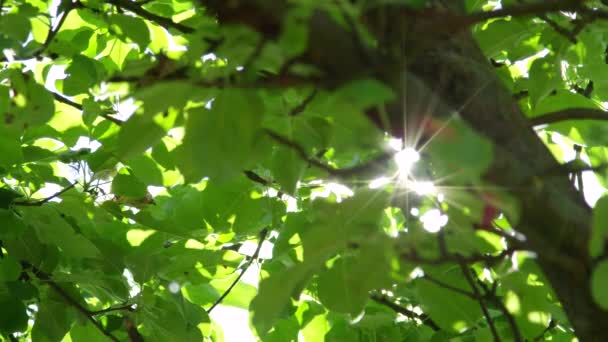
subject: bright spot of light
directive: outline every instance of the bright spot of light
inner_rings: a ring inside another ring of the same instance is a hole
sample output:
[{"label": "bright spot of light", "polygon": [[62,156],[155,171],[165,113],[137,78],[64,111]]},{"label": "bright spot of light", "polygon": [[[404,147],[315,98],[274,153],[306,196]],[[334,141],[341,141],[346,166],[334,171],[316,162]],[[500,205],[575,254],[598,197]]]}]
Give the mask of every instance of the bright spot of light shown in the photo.
[{"label": "bright spot of light", "polygon": [[180,286],[177,282],[173,281],[174,282],[170,282],[168,286],[168,289],[170,292],[175,294],[179,292],[180,288]]},{"label": "bright spot of light", "polygon": [[129,286],[129,293],[131,297],[135,297],[136,296],[140,293],[141,289],[140,285],[139,284],[135,282],[132,272],[129,271],[131,270],[125,269],[123,271],[123,276],[126,280]]},{"label": "bright spot of light", "polygon": [[438,195],[437,193],[437,201],[441,203],[444,202],[445,198],[445,195],[443,193],[439,193]]},{"label": "bright spot of light", "polygon": [[84,136],[80,136],[77,141],[72,150],[78,150],[83,148],[87,148],[91,149],[91,152],[95,152],[100,146],[101,148],[101,144],[100,142],[96,140],[92,140],[89,138]]},{"label": "bright spot of light", "polygon": [[328,182],[330,183],[316,182],[314,181],[309,183],[309,185],[314,185],[319,184],[323,190],[319,191],[316,190],[312,192],[311,196],[311,200],[321,197],[326,198],[332,195],[332,194],[336,197],[336,201],[339,203],[345,198],[353,196],[354,192],[348,187],[344,185],[338,183]]},{"label": "bright spot of light", "polygon": [[419,278],[424,276],[424,272],[420,267],[416,267],[409,275],[411,279]]},{"label": "bright spot of light", "polygon": [[403,148],[403,142],[401,139],[397,138],[391,138],[388,142],[388,146],[394,150],[397,151],[401,151]]},{"label": "bright spot of light", "polygon": [[385,177],[380,177],[371,181],[368,186],[371,189],[377,189],[382,187],[390,183],[391,182],[391,178]]},{"label": "bright spot of light", "polygon": [[413,165],[420,160],[420,155],[415,149],[408,147],[396,153],[394,157],[399,169],[400,173],[408,173]]},{"label": "bright spot of light", "polygon": [[210,60],[213,61],[217,60],[217,56],[216,55],[212,53],[210,53],[203,55],[201,58],[203,62]]},{"label": "bright spot of light", "polygon": [[448,216],[442,214],[440,210],[436,209],[432,209],[426,212],[420,217],[420,221],[423,223],[423,228],[429,232],[434,233],[438,232],[441,228],[447,224],[448,220]]},{"label": "bright spot of light", "polygon": [[428,181],[416,181],[411,184],[411,186],[412,190],[416,192],[417,194],[422,196],[427,195],[433,194],[436,192],[436,188],[434,184],[432,182]]},{"label": "bright spot of light", "polygon": [[417,217],[419,214],[419,209],[417,208],[411,208],[410,210],[410,214],[415,217]]}]

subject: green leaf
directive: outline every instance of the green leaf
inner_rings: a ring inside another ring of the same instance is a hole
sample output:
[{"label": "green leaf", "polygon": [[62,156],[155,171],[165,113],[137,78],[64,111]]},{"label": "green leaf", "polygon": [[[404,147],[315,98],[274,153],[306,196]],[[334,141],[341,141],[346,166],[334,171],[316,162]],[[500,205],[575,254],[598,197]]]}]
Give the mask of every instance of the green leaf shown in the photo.
[{"label": "green leaf", "polygon": [[3,14],[0,23],[0,32],[5,34],[7,36],[18,40],[22,42],[26,41],[30,33],[31,27],[30,21],[28,17],[24,15],[16,13],[10,13],[8,14]]},{"label": "green leaf", "polygon": [[147,186],[134,176],[126,174],[118,174],[113,179],[111,188],[113,193],[120,196],[124,196],[130,198],[140,198],[144,197],[147,193]]},{"label": "green leaf", "polygon": [[[244,309],[248,309],[251,302],[257,293],[256,287],[243,282],[238,282],[233,288],[230,293],[221,303],[221,305],[230,306]],[[217,295],[214,297],[214,301],[218,299],[220,294],[224,293],[234,281],[238,274],[234,274],[233,276],[222,279],[213,280],[211,283],[216,290]]]},{"label": "green leaf", "polygon": [[148,148],[152,147],[160,141],[166,134],[165,130],[163,129],[157,124],[138,115],[134,115],[122,126],[118,136],[118,140],[116,152],[116,157],[121,160],[126,160],[144,153]]},{"label": "green leaf", "polygon": [[296,56],[302,53],[306,50],[308,42],[308,28],[305,24],[307,18],[294,10],[285,17],[282,31],[278,41],[279,45],[283,50],[287,56]]},{"label": "green leaf", "polygon": [[591,290],[594,301],[598,304],[598,306],[605,310],[608,310],[608,293],[606,290],[608,287],[608,260],[603,260],[594,267],[591,279]]},{"label": "green leaf", "polygon": [[221,294],[215,287],[210,284],[199,284],[195,285],[193,284],[189,284],[183,287],[182,291],[185,297],[191,302],[195,304],[203,306],[211,304],[218,298]]},{"label": "green leaf", "polygon": [[63,301],[55,295],[50,296],[49,293],[38,305],[38,310],[32,330],[31,335],[33,342],[50,342],[61,341],[70,329],[75,317],[75,313],[73,308],[65,305]]},{"label": "green leaf", "polygon": [[93,243],[83,236],[75,232],[73,228],[65,219],[57,209],[48,204],[40,207],[30,207],[24,212],[24,216],[34,227],[40,241],[58,246],[66,256],[77,258],[94,258],[99,256],[99,251]]},{"label": "green leaf", "polygon": [[103,113],[103,112],[99,103],[90,98],[85,98],[82,103],[83,107],[83,120],[84,124],[91,127],[93,123],[98,116]]},{"label": "green leaf", "polygon": [[20,299],[7,297],[9,298],[2,297],[0,300],[0,304],[2,308],[2,315],[0,315],[0,332],[4,334],[10,334],[27,330],[28,322],[29,318],[24,304]]},{"label": "green leaf", "polygon": [[549,95],[552,91],[561,86],[563,82],[560,75],[555,58],[551,56],[537,59],[532,63],[529,72],[530,76],[528,84],[531,104],[533,108],[543,99]]},{"label": "green leaf", "polygon": [[36,125],[41,125],[46,123],[52,119],[55,112],[54,98],[50,93],[43,85],[39,84],[32,78],[29,78],[27,85],[27,104],[19,114],[19,118],[23,123],[23,127],[30,127]]},{"label": "green leaf", "polygon": [[88,321],[79,322],[77,321],[72,327],[69,332],[72,341],[77,342],[83,341],[90,342],[105,342],[109,341],[108,337],[102,334],[98,328]]},{"label": "green leaf", "polygon": [[215,99],[210,110],[199,107],[189,111],[185,137],[183,143],[174,151],[179,168],[188,182],[197,181],[206,176],[212,178],[227,179],[240,173],[250,165],[254,141],[264,113],[264,107],[258,96],[253,92],[242,90],[230,90],[222,93]]},{"label": "green leaf", "polygon": [[21,144],[15,134],[5,129],[0,128],[0,167],[8,168],[15,164],[22,162],[23,158],[21,147]]},{"label": "green leaf", "polygon": [[[472,299],[462,295],[457,295],[451,290],[440,286],[428,280],[421,279],[416,282],[416,287],[417,293],[420,299],[420,304],[425,312],[443,329],[456,332],[467,327],[474,326],[477,321],[482,315],[478,302]],[[432,270],[432,276],[451,286],[456,287],[464,291],[470,291],[470,287],[463,277],[458,267],[449,268],[445,267]],[[425,268],[425,273],[430,271]]]},{"label": "green leaf", "polygon": [[554,112],[570,108],[582,108],[601,109],[601,106],[592,100],[587,98],[580,94],[574,93],[564,90],[558,90],[555,94],[546,97],[539,101],[536,107],[531,111],[530,117],[536,117],[546,113]]},{"label": "green leaf", "polygon": [[490,165],[493,158],[493,147],[490,142],[469,127],[464,123],[456,119],[453,119],[448,122],[442,123],[444,125],[440,132],[428,143],[428,150],[437,178],[449,177],[450,181],[457,182],[477,182]]},{"label": "green leaf", "polygon": [[141,155],[131,159],[125,163],[131,170],[134,176],[142,182],[147,185],[163,186],[163,176],[156,163],[149,157],[145,155]]},{"label": "green leaf", "polygon": [[[143,322],[144,328],[144,340],[153,342],[170,341],[199,342],[203,340],[201,333],[197,326],[202,322],[210,322],[208,315],[202,308],[194,305],[180,297],[172,298],[168,297],[164,298],[158,296],[154,298],[154,306],[156,310],[152,311],[144,311],[139,315]],[[168,330],[166,327],[172,327]]]},{"label": "green leaf", "polygon": [[18,279],[21,273],[21,265],[17,259],[9,255],[8,255],[1,259],[0,260],[0,282],[14,281]]},{"label": "green leaf", "polygon": [[9,188],[0,188],[0,208],[3,209],[9,209],[11,203],[16,199],[20,197],[22,197],[22,195],[13,190]]},{"label": "green leaf", "polygon": [[71,63],[66,70],[66,72],[69,76],[63,81],[63,91],[65,95],[71,96],[83,93],[87,93],[88,89],[96,83],[98,79],[97,71],[94,60],[88,58],[80,55],[73,58]]},{"label": "green leaf", "polygon": [[337,90],[334,95],[344,101],[356,108],[362,110],[367,109],[373,106],[392,101],[394,100],[395,95],[389,87],[382,83],[376,80],[365,79],[351,82]]},{"label": "green leaf", "polygon": [[606,240],[608,237],[608,197],[603,197],[598,200],[593,210],[591,238],[589,240],[589,245],[590,255],[593,257],[598,257],[604,253],[604,247]]},{"label": "green leaf", "polygon": [[191,83],[182,81],[170,81],[168,82],[156,82],[153,84],[139,90],[134,93],[134,98],[142,101],[144,117],[150,119],[156,114],[164,112],[170,108],[176,108],[181,110],[197,93],[203,90],[195,87]]},{"label": "green leaf", "polygon": [[272,171],[275,179],[279,184],[281,189],[287,193],[294,194],[296,190],[296,186],[303,174],[307,165],[302,159],[301,156],[292,149],[283,146],[279,146],[273,155],[271,171]]},{"label": "green leaf", "polygon": [[506,53],[508,57],[511,61],[516,61],[533,55],[541,51],[543,47],[535,41],[537,35],[539,31],[539,27],[532,25],[528,19],[511,18],[508,20],[497,20],[487,23],[487,25],[480,25],[476,31],[475,36],[481,47],[488,56],[494,58],[498,56],[502,53]]},{"label": "green leaf", "polygon": [[127,37],[139,45],[141,51],[144,51],[150,42],[150,32],[145,22],[141,19],[136,17],[120,14],[109,16],[110,23],[117,34],[121,37]]},{"label": "green leaf", "polygon": [[43,161],[41,160],[50,161],[56,159],[56,155],[52,151],[36,146],[23,146],[22,149],[23,158],[24,162]]},{"label": "green leaf", "polygon": [[351,314],[351,317],[356,317],[364,307],[369,298],[369,291],[390,285],[390,262],[386,252],[390,246],[390,241],[379,237],[379,239],[365,242],[360,248],[358,246],[355,256],[346,256],[339,259],[327,270],[319,275],[318,284],[319,299],[329,309],[336,312]]},{"label": "green leaf", "polygon": [[[293,264],[285,269],[273,273],[260,284],[258,294],[252,302],[251,307],[253,314],[252,322],[259,334],[265,334],[271,327],[288,305],[290,297],[297,294],[309,279],[314,271],[318,270],[329,257],[342,250],[349,244],[358,244],[365,240],[373,241],[384,234],[378,229],[381,216],[389,198],[384,193],[368,190],[362,190],[353,197],[349,198],[338,204],[316,203],[314,212],[318,215],[310,221],[302,218],[286,223],[297,225],[293,227],[286,226],[286,232],[299,235],[304,249],[303,256],[303,262]],[[281,238],[289,240],[292,236],[284,234]]]}]

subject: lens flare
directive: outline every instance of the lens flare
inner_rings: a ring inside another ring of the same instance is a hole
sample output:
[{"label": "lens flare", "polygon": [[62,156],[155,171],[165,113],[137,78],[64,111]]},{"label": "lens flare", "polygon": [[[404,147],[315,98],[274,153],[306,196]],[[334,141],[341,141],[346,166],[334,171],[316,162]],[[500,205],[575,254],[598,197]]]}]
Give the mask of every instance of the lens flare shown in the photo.
[{"label": "lens flare", "polygon": [[420,160],[420,156],[418,152],[414,149],[408,147],[396,153],[394,157],[400,173],[405,174],[409,173],[413,165]]}]

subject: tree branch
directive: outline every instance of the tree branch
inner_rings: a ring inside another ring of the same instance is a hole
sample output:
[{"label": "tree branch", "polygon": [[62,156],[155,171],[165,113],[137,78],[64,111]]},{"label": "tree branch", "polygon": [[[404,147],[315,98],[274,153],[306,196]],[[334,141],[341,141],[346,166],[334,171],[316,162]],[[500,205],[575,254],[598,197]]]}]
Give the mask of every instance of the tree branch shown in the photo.
[{"label": "tree branch", "polygon": [[255,251],[249,260],[245,265],[242,270],[237,277],[227,289],[213,304],[208,310],[207,308],[207,313],[209,313],[218,305],[224,300],[240,280],[254,261],[258,258],[262,245],[268,233],[268,229],[265,228],[260,231],[259,236],[259,241],[257,247]]},{"label": "tree branch", "polygon": [[467,257],[457,255],[447,254],[434,259],[421,258],[415,250],[413,250],[408,253],[401,253],[400,258],[405,261],[426,265],[439,265],[447,263],[456,263],[463,262],[467,264],[472,264],[478,262],[484,262],[491,265],[501,261],[510,256],[517,250],[513,248],[502,250],[498,255],[491,255],[473,254]]},{"label": "tree branch", "polygon": [[488,287],[484,282],[477,278],[479,285],[483,288],[485,292],[484,297],[493,303],[499,308],[503,315],[506,319],[510,326],[513,334],[513,339],[515,342],[519,342],[523,341],[521,333],[513,316],[508,310],[502,300],[496,294],[496,289],[498,284],[495,281],[492,285],[492,288],[488,288]]},{"label": "tree branch", "polygon": [[319,89],[315,88],[314,88],[312,92],[297,106],[295,107],[290,111],[288,115],[291,116],[295,116],[299,114],[305,110],[306,108],[315,97]]},{"label": "tree branch", "polygon": [[126,9],[138,15],[143,18],[155,23],[167,29],[172,28],[177,30],[183,33],[189,34],[195,32],[194,28],[178,23],[174,22],[170,19],[166,17],[163,17],[147,11],[140,6],[135,2],[127,0],[108,0],[107,2],[116,6],[120,8]]},{"label": "tree branch", "polygon": [[284,192],[279,189],[277,189],[276,185],[272,183],[272,181],[266,179],[260,176],[256,173],[250,170],[245,170],[244,173],[246,177],[254,182],[255,182],[267,187],[274,188],[277,190],[277,196],[281,198],[284,194]]},{"label": "tree branch", "polygon": [[115,342],[120,342],[120,340],[110,333],[104,329],[102,325],[98,321],[94,319],[93,314],[87,308],[82,305],[76,300],[70,296],[67,292],[51,279],[50,275],[47,274],[41,270],[30,264],[24,262],[24,268],[30,268],[35,276],[46,284],[54,290],[58,295],[64,299],[66,303],[67,303],[73,307],[79,312],[96,327],[99,331],[110,339]]},{"label": "tree branch", "polygon": [[471,292],[462,289],[443,282],[431,276],[425,274],[421,279],[426,280],[440,287],[447,289],[465,296],[477,301],[481,299],[481,296]]},{"label": "tree branch", "polygon": [[397,304],[389,300],[386,296],[382,295],[372,294],[370,297],[373,301],[386,306],[398,313],[411,319],[415,319],[419,320],[424,324],[436,331],[442,330],[426,313],[419,314],[415,312]]},{"label": "tree branch", "polygon": [[550,124],[570,120],[608,120],[608,112],[600,109],[586,108],[570,108],[558,111],[544,114],[530,119],[529,122],[531,126],[537,126],[545,124]]},{"label": "tree branch", "polygon": [[12,202],[13,205],[22,206],[41,206],[46,203],[59,196],[73,188],[79,183],[75,182],[70,185],[50,196],[41,200],[35,201],[18,201]]},{"label": "tree branch", "polygon": [[[82,105],[71,100],[57,93],[51,92],[56,100],[59,102],[66,104],[75,108],[81,111],[83,110],[83,106]],[[112,116],[108,113],[100,113],[99,116],[115,124],[120,126],[121,125],[125,122]]]},{"label": "tree branch", "polygon": [[493,320],[489,312],[487,307],[484,302],[483,297],[480,292],[475,283],[469,271],[467,266],[464,262],[460,262],[459,265],[464,276],[466,280],[469,284],[472,290],[474,295],[478,298],[478,302],[485,318],[491,331],[495,341],[501,341],[500,337],[497,331]]},{"label": "tree branch", "polygon": [[126,304],[121,306],[111,307],[95,311],[89,311],[90,316],[91,315],[102,315],[110,312],[119,311],[131,311],[131,312],[135,311],[134,304]]},{"label": "tree branch", "polygon": [[70,2],[68,6],[63,13],[61,17],[55,27],[56,28],[50,28],[46,38],[41,47],[34,52],[33,57],[39,57],[49,46],[61,28],[69,14],[75,7],[74,3]]},{"label": "tree branch", "polygon": [[393,155],[387,152],[386,152],[367,162],[366,163],[347,168],[338,169],[321,162],[315,158],[309,156],[305,149],[297,143],[271,130],[266,129],[265,133],[277,142],[295,151],[299,155],[301,159],[305,161],[309,164],[327,172],[331,175],[341,177],[347,177],[375,170],[376,169],[380,169],[381,164],[389,160]]},{"label": "tree branch", "polygon": [[576,32],[571,31],[561,26],[545,14],[540,14],[538,17],[544,21],[555,31],[563,36],[567,39],[574,44],[577,44],[578,40],[577,42]]}]

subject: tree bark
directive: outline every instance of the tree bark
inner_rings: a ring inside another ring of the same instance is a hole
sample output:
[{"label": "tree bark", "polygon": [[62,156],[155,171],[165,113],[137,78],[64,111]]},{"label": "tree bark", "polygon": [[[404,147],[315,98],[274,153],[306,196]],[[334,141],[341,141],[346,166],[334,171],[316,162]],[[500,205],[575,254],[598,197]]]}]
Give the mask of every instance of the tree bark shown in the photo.
[{"label": "tree bark", "polygon": [[[368,77],[379,79],[391,87],[398,96],[396,101],[386,106],[389,128],[378,112],[370,110],[367,115],[380,128],[400,137],[407,137],[424,116],[442,117],[455,111],[473,128],[494,144],[494,161],[484,179],[507,191],[519,200],[521,208],[520,219],[515,228],[525,235],[533,251],[538,254],[538,261],[559,299],[580,341],[608,340],[608,331],[601,323],[608,323],[608,313],[598,307],[591,297],[590,279],[593,263],[588,252],[590,233],[591,210],[569,180],[549,151],[531,128],[528,121],[511,94],[496,76],[495,72],[466,27],[459,21],[432,13],[415,16],[399,7],[386,5],[368,13],[364,19],[368,29],[379,39],[373,49],[351,25],[338,23],[324,12],[318,11],[311,16],[309,22],[310,37],[308,50],[299,60],[314,65],[325,72],[318,85],[332,89],[348,81]],[[222,23],[238,23],[251,26],[270,39],[277,37],[288,7],[282,1],[272,1],[272,7],[264,0],[204,1],[206,7],[215,12]],[[256,20],[242,20],[253,15]]]}]

